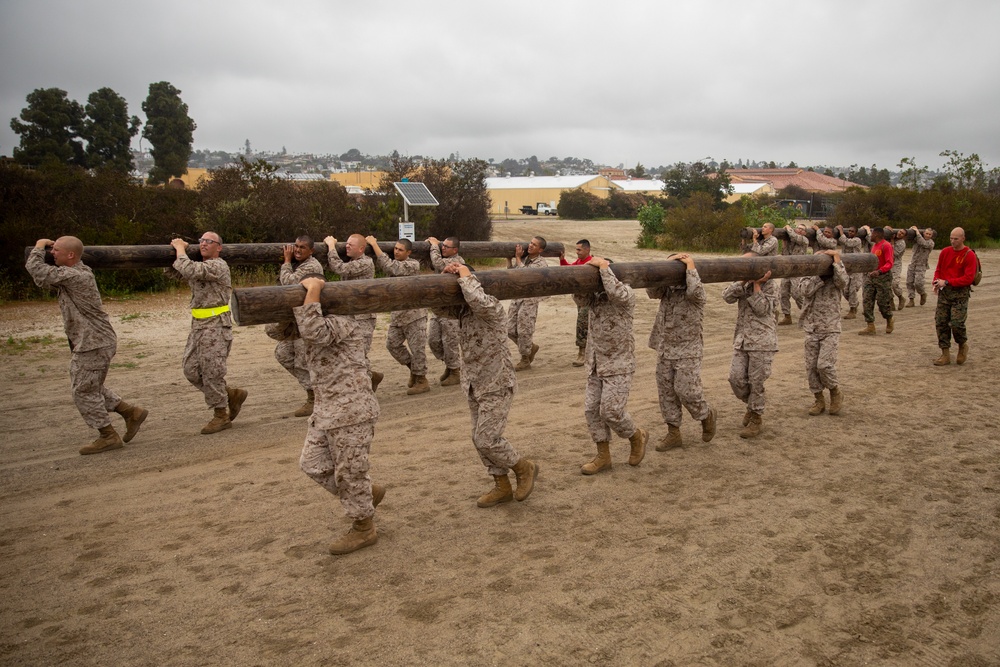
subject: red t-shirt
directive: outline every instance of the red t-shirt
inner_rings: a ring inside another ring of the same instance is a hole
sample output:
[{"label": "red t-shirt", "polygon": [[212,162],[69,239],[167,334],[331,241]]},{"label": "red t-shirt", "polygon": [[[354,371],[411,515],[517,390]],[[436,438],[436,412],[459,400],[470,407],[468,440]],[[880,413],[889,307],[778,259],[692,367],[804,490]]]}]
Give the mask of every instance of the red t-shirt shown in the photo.
[{"label": "red t-shirt", "polygon": [[589,254],[586,258],[582,259],[578,259],[571,263],[566,261],[564,257],[560,257],[560,265],[570,266],[581,265],[586,264],[592,258]]},{"label": "red t-shirt", "polygon": [[933,278],[935,280],[941,279],[946,280],[951,287],[964,287],[972,285],[978,266],[978,262],[975,254],[969,247],[965,246],[959,251],[955,251],[953,247],[949,245],[941,250],[938,259]]},{"label": "red t-shirt", "polygon": [[894,252],[890,243],[883,239],[874,245],[871,251],[878,259],[878,271],[883,274],[891,272],[894,261]]}]

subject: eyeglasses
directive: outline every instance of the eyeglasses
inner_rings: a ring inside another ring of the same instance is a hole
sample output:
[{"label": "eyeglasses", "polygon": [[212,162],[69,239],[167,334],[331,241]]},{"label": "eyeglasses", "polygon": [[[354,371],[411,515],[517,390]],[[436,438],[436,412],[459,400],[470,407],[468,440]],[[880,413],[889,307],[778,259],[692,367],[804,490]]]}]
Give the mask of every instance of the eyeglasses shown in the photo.
[{"label": "eyeglasses", "polygon": [[199,244],[204,244],[213,243],[220,244],[221,246],[220,242],[213,239],[205,238],[200,238],[199,240]]},{"label": "eyeglasses", "polygon": [[443,248],[452,249],[456,248],[456,246],[448,245],[442,243],[441,246]]}]

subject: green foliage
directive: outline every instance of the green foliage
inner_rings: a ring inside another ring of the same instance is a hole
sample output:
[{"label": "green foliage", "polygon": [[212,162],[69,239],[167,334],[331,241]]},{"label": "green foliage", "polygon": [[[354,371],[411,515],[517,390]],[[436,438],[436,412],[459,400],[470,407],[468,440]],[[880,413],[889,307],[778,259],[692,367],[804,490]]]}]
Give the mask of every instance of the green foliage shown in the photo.
[{"label": "green foliage", "polygon": [[724,199],[732,193],[731,177],[724,171],[716,173],[706,164],[700,161],[691,164],[687,164],[679,162],[664,171],[662,175],[664,182],[664,193],[670,197],[683,201],[699,193],[707,194],[712,201],[714,207],[721,210],[726,206]]},{"label": "green foliage", "polygon": [[85,165],[84,145],[79,138],[84,123],[84,109],[78,102],[68,99],[66,91],[57,88],[35,89],[27,98],[28,105],[20,112],[20,120],[11,118],[10,127],[20,138],[20,146],[13,149],[13,158],[21,165],[43,166],[50,163]]},{"label": "green foliage", "polygon": [[180,91],[167,81],[150,84],[148,96],[141,106],[148,118],[142,136],[150,141],[154,165],[149,174],[150,184],[160,184],[185,173],[192,148],[195,123],[188,115],[188,105],[180,100]]},{"label": "green foliage", "polygon": [[611,217],[615,219],[635,219],[639,211],[647,202],[648,197],[637,193],[628,193],[612,189],[609,194],[606,205]]},{"label": "green foliage", "polygon": [[610,217],[610,211],[607,200],[585,191],[580,188],[562,192],[557,207],[560,217],[564,219],[587,220]]},{"label": "green foliage", "polygon": [[87,141],[86,154],[87,166],[91,168],[103,168],[115,170],[127,174],[133,170],[133,160],[131,150],[131,140],[138,133],[141,122],[137,116],[128,117],[128,106],[126,100],[112,89],[106,87],[100,89],[89,96],[85,110],[87,116],[83,123],[81,137]]},{"label": "green foliage", "polygon": [[641,228],[640,235],[637,241],[638,247],[645,248],[652,248],[656,247],[657,238],[664,234],[666,230],[664,224],[666,212],[662,205],[658,202],[650,202],[638,210],[637,217]]},{"label": "green foliage", "polygon": [[734,247],[733,239],[738,239],[741,230],[747,223],[739,206],[728,206],[721,209],[717,207],[712,195],[704,192],[695,192],[682,203],[667,210],[664,219],[664,232],[655,238],[655,246],[663,249],[714,252],[732,251]]}]

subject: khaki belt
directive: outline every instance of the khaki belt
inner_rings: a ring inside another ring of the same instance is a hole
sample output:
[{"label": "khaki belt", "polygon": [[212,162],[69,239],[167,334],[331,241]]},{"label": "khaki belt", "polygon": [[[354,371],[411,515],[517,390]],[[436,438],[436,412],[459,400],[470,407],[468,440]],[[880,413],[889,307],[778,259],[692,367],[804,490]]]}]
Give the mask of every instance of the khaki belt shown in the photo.
[{"label": "khaki belt", "polygon": [[196,308],[191,311],[193,317],[197,319],[205,319],[219,315],[230,311],[230,307],[229,304],[211,308]]}]

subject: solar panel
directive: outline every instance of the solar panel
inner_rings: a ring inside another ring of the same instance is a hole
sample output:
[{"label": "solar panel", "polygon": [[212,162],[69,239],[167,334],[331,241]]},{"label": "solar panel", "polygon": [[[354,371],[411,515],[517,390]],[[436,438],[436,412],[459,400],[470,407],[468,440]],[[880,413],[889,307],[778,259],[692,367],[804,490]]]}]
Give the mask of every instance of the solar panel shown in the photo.
[{"label": "solar panel", "polygon": [[429,190],[425,184],[420,182],[395,182],[394,186],[403,197],[407,204],[417,206],[437,206],[439,203]]}]

